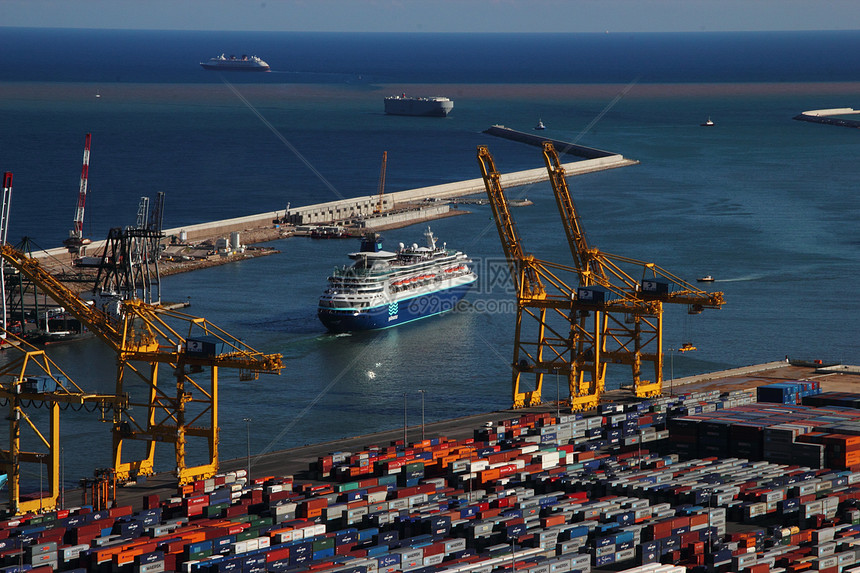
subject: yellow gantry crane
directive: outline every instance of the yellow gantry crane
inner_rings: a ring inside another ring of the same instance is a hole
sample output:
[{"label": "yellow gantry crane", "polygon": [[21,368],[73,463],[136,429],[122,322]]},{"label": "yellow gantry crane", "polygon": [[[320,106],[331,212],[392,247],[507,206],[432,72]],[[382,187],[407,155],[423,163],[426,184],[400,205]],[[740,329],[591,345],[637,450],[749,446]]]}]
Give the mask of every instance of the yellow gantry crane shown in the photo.
[{"label": "yellow gantry crane", "polygon": [[[1,244],[0,251],[3,261],[14,267],[109,346],[117,355],[116,397],[126,396],[126,386],[136,381],[143,381],[149,394],[144,400],[129,400],[127,408],[116,409],[112,420],[114,469],[118,480],[154,473],[155,447],[158,442],[173,443],[176,463],[175,472],[180,484],[215,475],[218,467],[218,367],[239,368],[241,380],[255,379],[259,372],[279,373],[282,368],[281,354],[264,354],[253,349],[206,320],[137,300],[113,300],[110,312],[84,301],[63,285],[36,261],[6,244]],[[189,467],[185,459],[188,438],[202,438],[209,447],[205,463]],[[123,446],[127,440],[143,440],[145,452],[138,460],[123,461]],[[172,370],[173,380],[169,386],[158,385],[161,365]],[[203,372],[209,368],[209,379],[204,381]]]},{"label": "yellow gantry crane", "polygon": [[[547,140],[543,145],[543,155],[573,260],[580,273],[581,286],[596,284],[610,291],[620,293],[626,300],[654,304],[653,312],[626,312],[622,315],[606,313],[602,327],[604,343],[614,342],[614,348],[604,350],[604,359],[631,366],[636,397],[651,397],[662,393],[663,354],[662,349],[662,325],[663,303],[687,305],[689,314],[699,314],[705,309],[720,309],[724,303],[723,293],[703,291],[652,263],[606,253],[589,246],[566,181],[566,175],[553,144]],[[654,363],[654,380],[642,380],[642,361]]]},{"label": "yellow gantry crane", "polygon": [[[636,396],[643,397],[658,395],[662,388],[662,302],[684,302],[694,312],[722,306],[722,293],[705,293],[652,264],[606,254],[589,246],[566,183],[564,172],[550,143],[544,146],[545,160],[574,263],[571,267],[538,260],[524,252],[500,183],[500,176],[486,147],[478,146],[478,158],[491,207],[517,294],[517,309],[513,367],[513,404],[514,408],[540,404],[544,377],[549,374],[564,375],[567,381],[572,410],[595,408],[605,387],[606,367],[609,363],[629,364],[632,368]],[[655,382],[641,380],[641,363],[652,360],[655,364]],[[623,262],[640,267],[644,277],[639,282],[620,268]],[[533,390],[521,390],[523,374],[534,375]]]},{"label": "yellow gantry crane", "polygon": [[[9,343],[6,353],[19,352],[19,356],[0,367],[0,402],[8,407],[9,435],[9,450],[0,450],[0,468],[8,475],[9,495],[9,510],[16,515],[31,512],[54,510],[57,506],[60,493],[60,461],[59,418],[60,409],[86,407],[99,412],[103,418],[107,415],[121,412],[127,408],[127,399],[123,396],[91,394],[85,392],[42,351],[9,333],[4,332]],[[38,464],[40,478],[39,491],[34,499],[21,500],[21,470],[24,464]],[[27,442],[34,451],[25,451],[22,447],[23,437],[29,438]],[[47,416],[31,415],[39,412],[41,408],[47,408]],[[41,482],[43,474],[48,486],[46,495]]]}]

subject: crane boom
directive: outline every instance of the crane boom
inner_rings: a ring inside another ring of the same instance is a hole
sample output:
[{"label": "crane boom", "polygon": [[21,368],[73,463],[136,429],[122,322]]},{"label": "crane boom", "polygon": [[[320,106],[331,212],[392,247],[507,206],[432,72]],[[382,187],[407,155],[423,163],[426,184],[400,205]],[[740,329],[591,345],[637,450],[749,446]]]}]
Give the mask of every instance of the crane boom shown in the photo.
[{"label": "crane boom", "polygon": [[[500,174],[497,170],[492,156],[486,146],[480,145],[478,149],[478,160],[486,190],[488,196],[507,263],[517,292],[538,296],[546,291],[536,271],[530,266],[526,264],[531,258],[525,253],[502,187]],[[520,270],[521,265],[525,265],[522,274]]]},{"label": "crane boom", "polygon": [[551,141],[544,141],[543,146],[543,154],[557,205],[562,217],[562,221],[575,267],[580,269],[582,286],[587,286],[595,282],[606,285],[606,275],[597,250],[589,247],[584,230],[567,185],[565,171]]},{"label": "crane boom", "polygon": [[29,257],[4,242],[0,247],[0,254],[5,262],[18,270],[44,292],[59,305],[88,327],[91,331],[115,350],[119,350],[122,346],[122,335],[118,332],[117,327],[108,315],[88,304],[67,288],[58,280],[40,265],[37,260]]},{"label": "crane boom", "polygon": [[387,162],[387,151],[384,151],[383,153],[378,186],[378,196],[377,205],[373,213],[381,213],[383,209],[383,200],[385,185]]}]

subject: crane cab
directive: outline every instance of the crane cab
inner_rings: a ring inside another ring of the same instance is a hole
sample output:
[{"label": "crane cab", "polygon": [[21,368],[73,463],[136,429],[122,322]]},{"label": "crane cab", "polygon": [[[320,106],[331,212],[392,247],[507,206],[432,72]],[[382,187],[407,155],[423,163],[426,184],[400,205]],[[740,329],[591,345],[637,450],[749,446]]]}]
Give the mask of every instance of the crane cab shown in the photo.
[{"label": "crane cab", "polygon": [[668,282],[651,279],[641,280],[640,286],[640,290],[644,297],[651,296],[658,297],[669,293],[669,284]]}]

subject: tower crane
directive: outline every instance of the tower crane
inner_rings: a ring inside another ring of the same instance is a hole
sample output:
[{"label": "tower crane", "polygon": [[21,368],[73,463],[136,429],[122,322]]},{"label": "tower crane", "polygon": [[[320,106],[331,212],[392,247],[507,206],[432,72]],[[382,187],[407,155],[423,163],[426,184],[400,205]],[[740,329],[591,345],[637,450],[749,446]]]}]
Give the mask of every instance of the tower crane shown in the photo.
[{"label": "tower crane", "polygon": [[[632,313],[656,313],[656,303],[631,299],[620,292],[606,292],[590,287],[592,283],[582,280],[581,269],[540,260],[525,252],[500,182],[500,175],[486,146],[478,146],[478,160],[505,256],[516,292],[516,326],[512,367],[512,395],[514,408],[540,404],[544,377],[548,374],[564,375],[568,381],[572,409],[591,409],[597,405],[605,377],[605,365],[600,356],[605,344],[601,327],[601,312]],[[525,390],[523,376],[534,376],[533,390]],[[586,286],[573,287],[574,282],[580,282]]]},{"label": "tower crane", "polygon": [[[662,325],[663,303],[687,305],[689,314],[699,314],[705,309],[719,309],[724,303],[723,292],[705,292],[652,263],[606,253],[589,245],[567,185],[565,171],[551,142],[545,141],[543,145],[544,159],[575,267],[579,270],[581,288],[593,285],[619,293],[623,298],[640,303],[653,302],[654,312],[628,312],[621,316],[611,313],[605,314],[601,332],[604,343],[614,343],[612,348],[603,350],[602,355],[606,361],[631,365],[636,397],[651,397],[662,393]],[[654,381],[642,380],[641,373],[643,360],[654,364]]]},{"label": "tower crane", "polygon": [[90,154],[91,134],[87,133],[85,137],[85,143],[83,155],[83,159],[78,198],[72,230],[70,230],[69,237],[63,241],[64,244],[70,253],[76,253],[80,252],[82,247],[90,243],[92,241],[83,237],[83,231],[84,213],[87,193],[88,171]]},{"label": "tower crane", "polygon": [[[84,325],[116,353],[117,365],[115,397],[126,396],[126,378],[144,382],[147,398],[129,401],[135,412],[143,412],[144,416],[135,416],[130,408],[115,410],[112,422],[113,448],[113,467],[118,479],[125,480],[136,475],[148,475],[154,472],[155,446],[157,442],[173,443],[176,463],[175,472],[180,484],[215,475],[218,465],[218,368],[223,367],[240,369],[240,380],[255,379],[260,372],[279,373],[282,368],[281,354],[263,354],[204,319],[174,311],[133,298],[114,300],[110,313],[83,300],[52,276],[39,262],[5,243],[0,244],[2,261],[13,267]],[[209,448],[206,463],[190,467],[186,464],[186,445],[189,437],[203,439]],[[145,455],[139,460],[123,461],[123,446],[127,440],[142,440],[145,444]],[[171,370],[176,383],[169,390],[159,385],[160,366]],[[198,376],[208,367],[210,372],[208,383]],[[11,193],[4,193],[4,213]]]},{"label": "tower crane", "polygon": [[378,195],[377,204],[373,211],[374,214],[378,214],[382,212],[383,208],[383,200],[385,184],[387,161],[387,151],[383,151],[378,187]]}]

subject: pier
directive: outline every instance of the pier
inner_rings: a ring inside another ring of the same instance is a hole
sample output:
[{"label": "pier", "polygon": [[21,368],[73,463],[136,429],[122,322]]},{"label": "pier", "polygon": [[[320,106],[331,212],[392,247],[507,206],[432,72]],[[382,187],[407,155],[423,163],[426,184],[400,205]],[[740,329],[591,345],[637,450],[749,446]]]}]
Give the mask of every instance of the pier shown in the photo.
[{"label": "pier", "polygon": [[860,120],[853,120],[835,116],[851,115],[860,114],[860,110],[856,110],[852,108],[832,108],[830,109],[825,109],[805,111],[793,118],[795,120],[832,125],[844,126],[847,127],[860,128]]},{"label": "pier", "polygon": [[[607,160],[614,161],[622,156],[615,153],[555,139],[545,137],[531,133],[514,130],[501,125],[494,125],[483,132],[486,134],[538,147],[542,146],[544,141],[550,141],[556,149],[558,153],[581,157],[589,161]],[[565,170],[568,171],[568,166],[565,164]]]},{"label": "pier", "polygon": [[[247,233],[243,241],[249,244],[277,239],[281,235],[275,221],[294,226],[331,224],[348,221],[357,222],[358,227],[369,229],[393,228],[448,215],[451,210],[447,202],[462,197],[484,193],[484,184],[481,178],[466,180],[395,192],[386,192],[382,199],[382,213],[373,213],[379,206],[379,197],[375,195],[348,198],[317,204],[291,208],[287,211],[272,211],[228,219],[173,228],[164,230],[165,237],[185,237],[188,242],[201,242],[208,239],[229,236],[232,232]],[[563,164],[566,174],[572,176],[634,165],[640,163],[622,155],[565,142],[551,140],[560,152],[584,158],[578,161]],[[501,175],[501,183],[506,188],[528,185],[549,180],[546,169],[542,167]],[[494,126],[485,131],[489,134],[537,146],[547,138],[508,129],[501,126]],[[61,247],[35,254],[39,258],[64,256],[68,251]],[[98,252],[106,241],[98,240],[88,246],[89,253]]]}]

